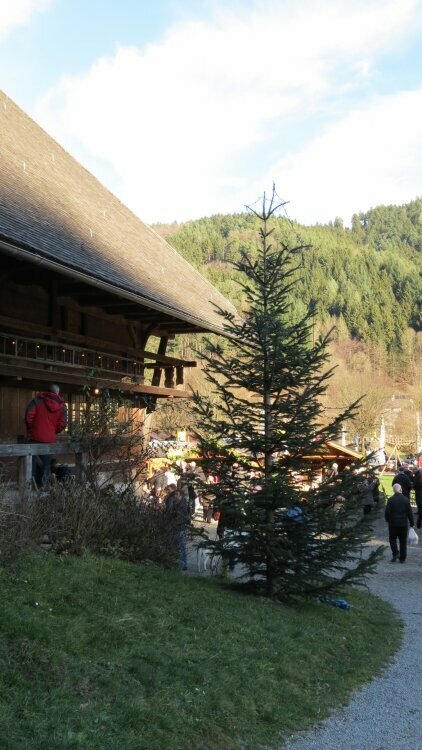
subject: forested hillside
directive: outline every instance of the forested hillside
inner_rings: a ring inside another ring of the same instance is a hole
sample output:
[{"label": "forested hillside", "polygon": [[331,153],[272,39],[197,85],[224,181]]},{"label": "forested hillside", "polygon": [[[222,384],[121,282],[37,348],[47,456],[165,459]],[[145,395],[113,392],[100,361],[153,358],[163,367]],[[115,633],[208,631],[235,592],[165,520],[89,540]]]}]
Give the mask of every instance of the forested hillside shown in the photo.
[{"label": "forested hillside", "polygon": [[[420,338],[414,335],[422,330],[422,200],[416,200],[403,206],[381,206],[353,216],[351,228],[344,228],[340,219],[328,225],[302,226],[282,216],[276,219],[274,225],[274,241],[306,246],[300,256],[301,268],[293,294],[293,308],[301,315],[310,303],[316,307],[318,321],[323,325],[336,324],[339,336],[349,337],[358,341],[382,345],[386,352],[404,352]],[[178,225],[159,225],[154,228],[169,240],[179,251],[228,297],[241,307],[240,294],[230,262],[239,258],[241,249],[253,255],[257,246],[258,221],[251,212],[232,215],[218,215]]]},{"label": "forested hillside", "polygon": [[[298,255],[299,268],[291,302],[293,314],[302,315],[310,304],[316,308],[315,335],[333,328],[330,363],[335,369],[324,399],[328,416],[364,395],[357,417],[346,427],[349,441],[357,433],[376,446],[382,417],[385,421],[388,439],[392,445],[398,442],[412,452],[421,439],[419,415],[422,410],[422,199],[403,206],[381,206],[353,216],[351,229],[345,228],[338,218],[328,225],[304,227],[282,216],[274,221],[274,241],[306,246]],[[154,228],[172,244],[241,310],[243,302],[231,262],[239,259],[242,248],[253,257],[258,245],[259,222],[251,212],[234,215],[218,215],[178,225],[159,225]],[[156,417],[157,423],[170,431],[174,425],[190,425],[189,406],[172,403]],[[187,359],[193,355],[192,347],[201,349],[201,340],[185,335],[173,343]],[[200,367],[190,373],[190,384],[201,391],[206,387]]]}]

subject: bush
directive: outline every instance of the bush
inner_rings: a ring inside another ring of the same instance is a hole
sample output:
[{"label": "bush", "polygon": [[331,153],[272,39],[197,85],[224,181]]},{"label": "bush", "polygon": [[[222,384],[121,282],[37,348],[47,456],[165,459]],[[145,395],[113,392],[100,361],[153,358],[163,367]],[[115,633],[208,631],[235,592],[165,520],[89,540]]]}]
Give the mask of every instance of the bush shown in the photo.
[{"label": "bush", "polygon": [[[137,492],[146,478],[147,466],[151,453],[144,424],[139,414],[122,396],[112,396],[105,390],[97,399],[93,399],[87,387],[85,410],[80,422],[74,426],[72,436],[83,444],[85,456],[83,483],[68,481],[52,483],[46,492],[25,494],[12,504],[7,498],[10,494],[6,483],[0,479],[0,561],[12,560],[23,549],[42,547],[60,554],[66,553],[79,555],[84,549],[96,554],[112,556],[135,562],[148,560],[169,567],[177,564],[179,557],[177,539],[177,519],[166,513],[164,508],[139,499]],[[122,420],[122,408],[126,413],[126,418]]]},{"label": "bush", "polygon": [[175,523],[162,508],[138,500],[133,493],[120,492],[111,486],[102,489],[91,485],[82,486],[74,482],[52,485],[47,494],[24,495],[11,507],[4,498],[6,493],[2,493],[0,512],[0,559],[3,563],[16,557],[22,549],[35,548],[40,545],[57,553],[79,554],[86,549],[96,554],[108,555],[135,562],[149,560],[167,567],[175,565],[178,558]]}]

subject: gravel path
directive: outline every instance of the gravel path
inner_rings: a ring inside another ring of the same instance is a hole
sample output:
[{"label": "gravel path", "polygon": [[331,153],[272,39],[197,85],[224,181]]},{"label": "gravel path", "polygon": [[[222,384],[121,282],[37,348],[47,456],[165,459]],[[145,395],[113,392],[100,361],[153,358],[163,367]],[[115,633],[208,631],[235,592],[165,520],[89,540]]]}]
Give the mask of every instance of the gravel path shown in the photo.
[{"label": "gravel path", "polygon": [[[347,707],[337,711],[320,725],[307,732],[301,733],[285,743],[280,750],[410,750],[422,750],[422,544],[422,534],[418,532],[421,539],[417,547],[409,547],[406,564],[390,563],[391,554],[388,549],[379,565],[377,573],[369,578],[368,583],[371,591],[393,604],[400,614],[405,626],[403,644],[390,666],[378,677],[355,693]],[[381,518],[376,524],[374,543],[388,544],[387,525]]]}]

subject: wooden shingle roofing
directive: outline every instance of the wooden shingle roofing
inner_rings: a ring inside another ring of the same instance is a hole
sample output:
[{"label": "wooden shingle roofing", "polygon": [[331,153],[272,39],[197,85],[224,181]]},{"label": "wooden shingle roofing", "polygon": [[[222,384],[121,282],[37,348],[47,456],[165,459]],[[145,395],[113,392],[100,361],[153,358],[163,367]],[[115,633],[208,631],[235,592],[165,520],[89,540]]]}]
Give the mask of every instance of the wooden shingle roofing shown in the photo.
[{"label": "wooden shingle roofing", "polygon": [[4,94],[0,91],[0,240],[17,248],[24,253],[70,273],[78,274],[82,280],[101,283],[110,291],[187,323],[186,330],[193,325],[200,330],[223,332],[223,320],[216,310],[216,306],[235,313],[233,306],[168,243],[138,218]]}]

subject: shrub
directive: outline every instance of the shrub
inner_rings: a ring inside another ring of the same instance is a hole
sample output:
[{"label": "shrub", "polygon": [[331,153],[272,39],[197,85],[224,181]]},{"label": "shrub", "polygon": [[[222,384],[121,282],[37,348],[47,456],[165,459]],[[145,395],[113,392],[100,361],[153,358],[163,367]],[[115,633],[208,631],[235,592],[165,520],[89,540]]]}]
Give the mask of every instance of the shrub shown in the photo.
[{"label": "shrub", "polygon": [[46,494],[23,495],[12,507],[3,497],[0,508],[0,560],[4,563],[15,558],[24,549],[40,547],[62,554],[79,554],[87,549],[95,554],[108,555],[135,562],[148,560],[167,567],[175,565],[178,560],[175,521],[161,508],[138,500],[132,493],[120,492],[111,486],[104,489],[80,485],[74,482],[52,485]]}]

